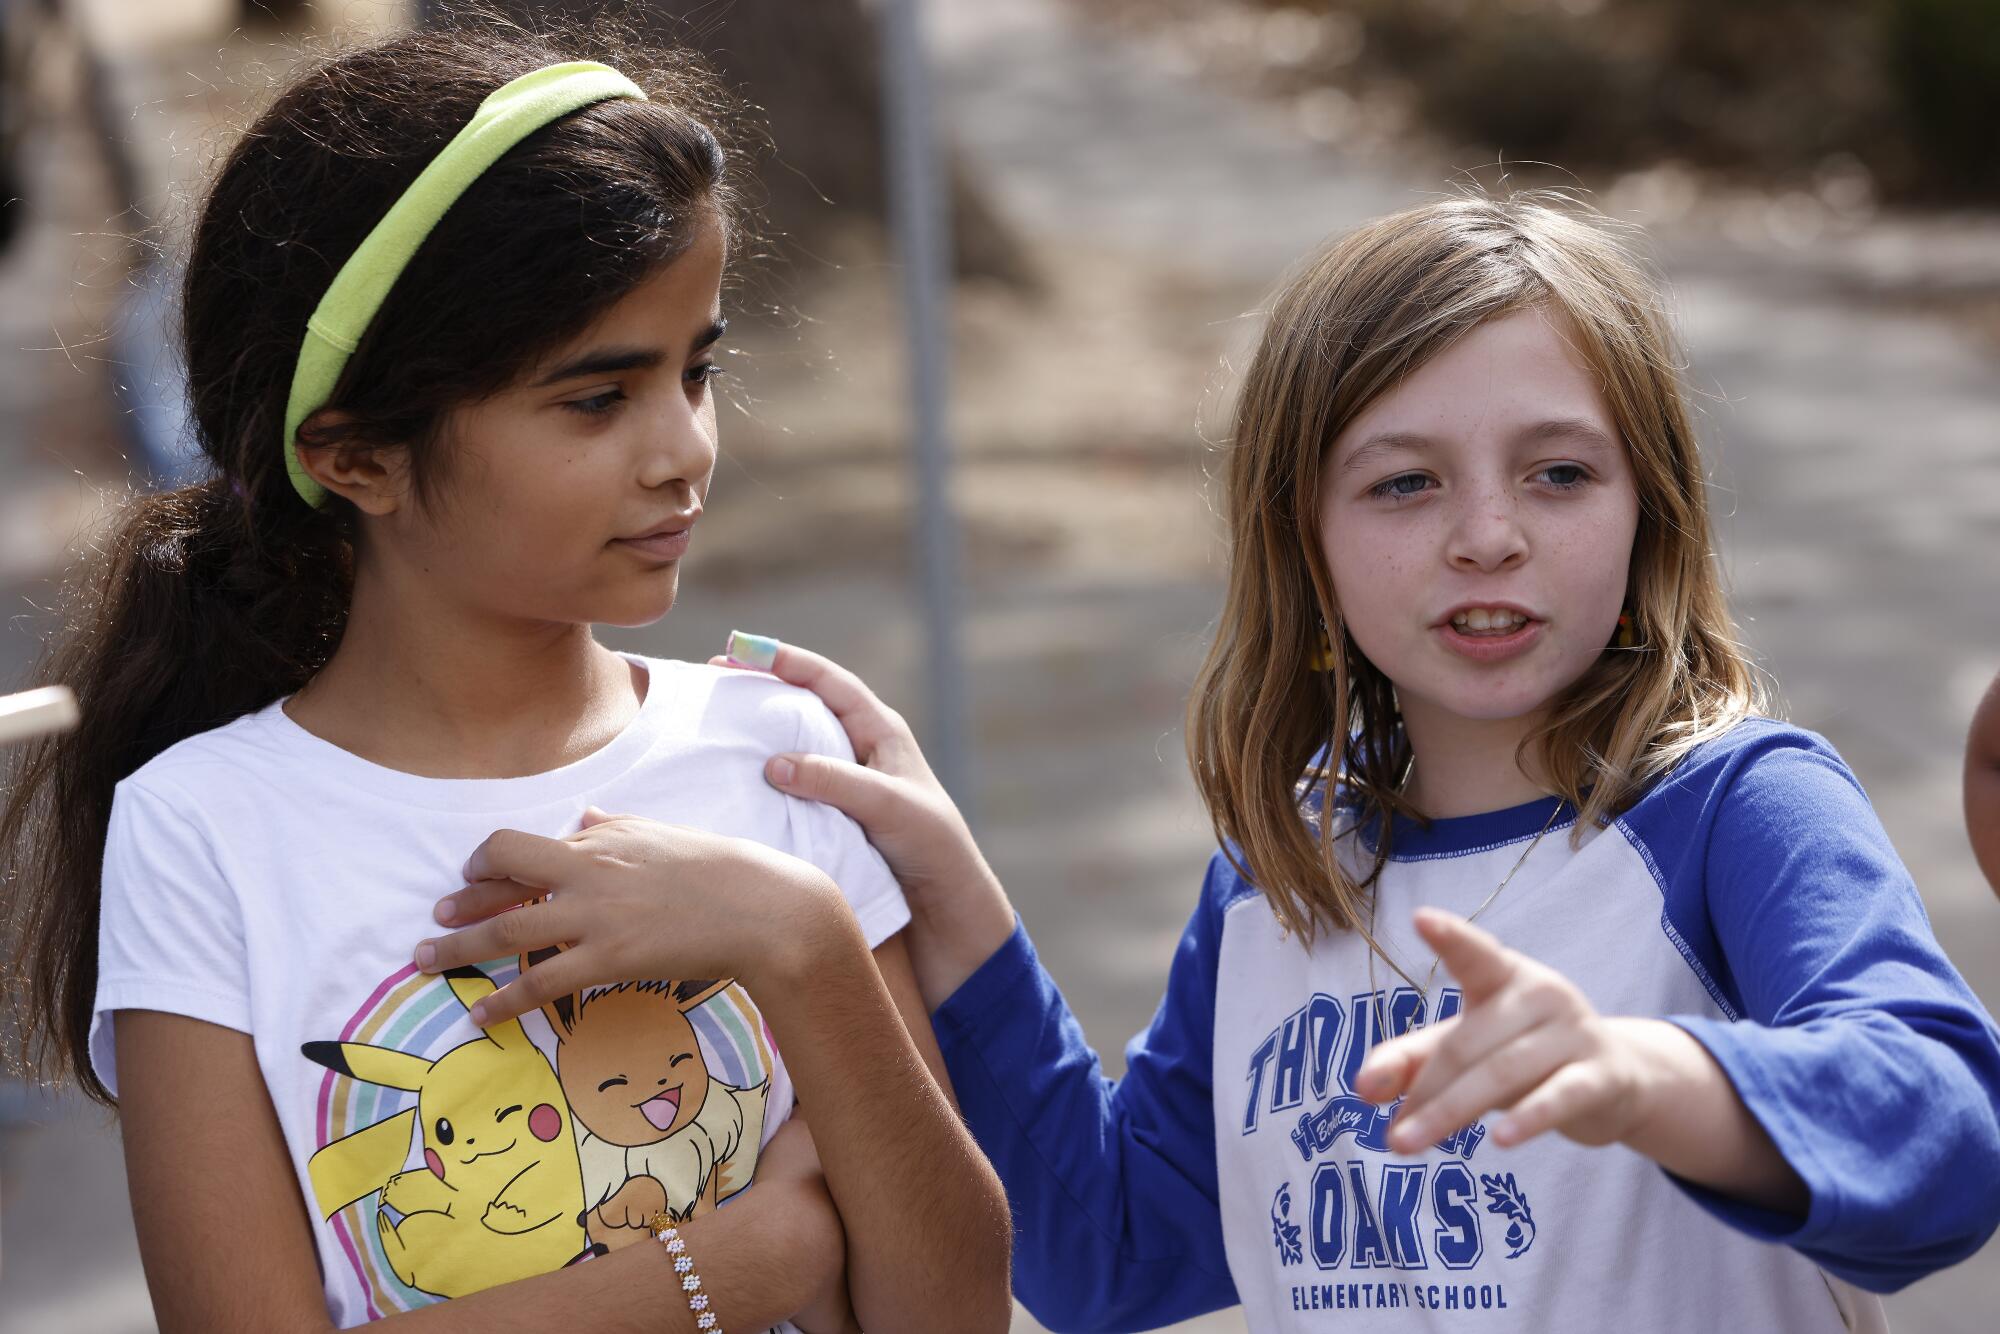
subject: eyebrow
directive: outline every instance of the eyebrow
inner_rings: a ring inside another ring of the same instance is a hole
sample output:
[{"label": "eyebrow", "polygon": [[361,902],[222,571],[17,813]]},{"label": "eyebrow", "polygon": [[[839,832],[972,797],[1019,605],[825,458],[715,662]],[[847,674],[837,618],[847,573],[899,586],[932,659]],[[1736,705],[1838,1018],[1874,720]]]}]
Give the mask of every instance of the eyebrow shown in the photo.
[{"label": "eyebrow", "polygon": [[[1579,418],[1560,418],[1542,421],[1515,433],[1514,440],[1520,442],[1567,441],[1583,446],[1606,449],[1614,448],[1614,442],[1594,424]],[[1394,431],[1374,434],[1353,450],[1339,468],[1341,475],[1356,470],[1379,456],[1400,449],[1420,451],[1430,448],[1434,443],[1431,438],[1415,432]]]},{"label": "eyebrow", "polygon": [[[633,346],[609,346],[590,350],[558,366],[530,384],[529,388],[540,388],[583,376],[614,373],[636,369],[653,370],[667,361],[666,353],[656,348]],[[690,354],[701,352],[719,341],[727,331],[727,319],[719,319],[709,324],[693,341]]]},{"label": "eyebrow", "polygon": [[1420,451],[1431,446],[1430,438],[1410,432],[1384,432],[1370,437],[1350,453],[1338,470],[1343,474],[1357,470],[1381,455],[1400,449]]},{"label": "eyebrow", "polygon": [[1520,441],[1566,441],[1582,446],[1606,449],[1616,448],[1615,441],[1593,423],[1579,418],[1563,418],[1544,421],[1517,434],[1516,439]]}]

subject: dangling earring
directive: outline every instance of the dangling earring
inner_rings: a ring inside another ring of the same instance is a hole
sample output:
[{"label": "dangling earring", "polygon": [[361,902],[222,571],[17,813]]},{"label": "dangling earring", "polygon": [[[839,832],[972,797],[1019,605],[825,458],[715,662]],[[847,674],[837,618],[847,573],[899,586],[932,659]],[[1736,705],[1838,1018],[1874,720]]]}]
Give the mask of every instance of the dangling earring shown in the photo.
[{"label": "dangling earring", "polygon": [[1321,673],[1332,671],[1335,665],[1335,658],[1328,630],[1323,620],[1319,628],[1319,640],[1317,648],[1310,654],[1308,661],[1309,670]]},{"label": "dangling earring", "polygon": [[1637,640],[1633,613],[1628,610],[1621,613],[1618,619],[1615,646],[1622,649],[1630,649],[1636,646]]}]

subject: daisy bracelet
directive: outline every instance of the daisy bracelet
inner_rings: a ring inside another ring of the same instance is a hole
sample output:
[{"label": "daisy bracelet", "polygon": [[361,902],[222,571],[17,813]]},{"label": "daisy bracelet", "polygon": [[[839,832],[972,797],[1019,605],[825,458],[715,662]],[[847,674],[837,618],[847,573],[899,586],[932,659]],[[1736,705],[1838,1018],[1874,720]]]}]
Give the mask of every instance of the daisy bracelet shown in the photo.
[{"label": "daisy bracelet", "polygon": [[722,1334],[718,1318],[712,1309],[709,1295],[702,1290],[702,1282],[687,1251],[686,1245],[670,1215],[658,1212],[649,1219],[649,1229],[653,1237],[662,1243],[670,1257],[691,1311],[696,1317],[696,1328],[704,1334]]}]

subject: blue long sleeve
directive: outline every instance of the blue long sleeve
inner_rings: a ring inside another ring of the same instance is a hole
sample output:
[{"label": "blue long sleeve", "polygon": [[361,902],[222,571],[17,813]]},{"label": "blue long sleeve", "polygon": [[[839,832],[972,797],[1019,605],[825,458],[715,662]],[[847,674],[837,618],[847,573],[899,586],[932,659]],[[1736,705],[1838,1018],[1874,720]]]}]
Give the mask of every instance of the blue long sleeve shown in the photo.
[{"label": "blue long sleeve", "polygon": [[1891,1292],[1975,1252],[2000,1223],[2000,1033],[1939,948],[1913,885],[1859,785],[1831,749],[1812,734],[1774,727],[1718,758],[1725,771],[1690,775],[1653,807],[1644,837],[1667,895],[1667,923],[1709,973],[1711,989],[1733,1020],[1675,1017],[1718,1061],[1749,1109],[1811,1192],[1804,1219],[1750,1207],[1689,1183],[1680,1183],[1705,1209],[1748,1234],[1793,1246],[1830,1272],[1870,1291]]},{"label": "blue long sleeve", "polygon": [[1216,1172],[1211,1066],[1213,1012],[1222,894],[1235,881],[1221,857],[1212,864],[1202,900],[1177,949],[1165,997],[1150,1027],[1127,1046],[1127,1074],[1110,1082],[1022,927],[940,1008],[933,1020],[965,1118],[1005,1185],[1015,1223],[1014,1292],[1038,1319],[1055,1331],[1120,1331],[1149,1329],[1238,1302],[1224,1254]]}]

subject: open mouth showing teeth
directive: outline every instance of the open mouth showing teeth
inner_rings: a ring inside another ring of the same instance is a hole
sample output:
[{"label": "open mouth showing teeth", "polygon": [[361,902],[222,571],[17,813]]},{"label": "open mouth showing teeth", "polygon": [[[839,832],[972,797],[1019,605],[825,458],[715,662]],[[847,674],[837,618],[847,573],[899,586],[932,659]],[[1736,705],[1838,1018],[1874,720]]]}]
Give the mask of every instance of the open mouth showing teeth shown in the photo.
[{"label": "open mouth showing teeth", "polygon": [[1529,618],[1522,613],[1503,609],[1475,608],[1457,613],[1451,619],[1451,626],[1460,633],[1475,636],[1502,636],[1513,633],[1527,623]]}]

